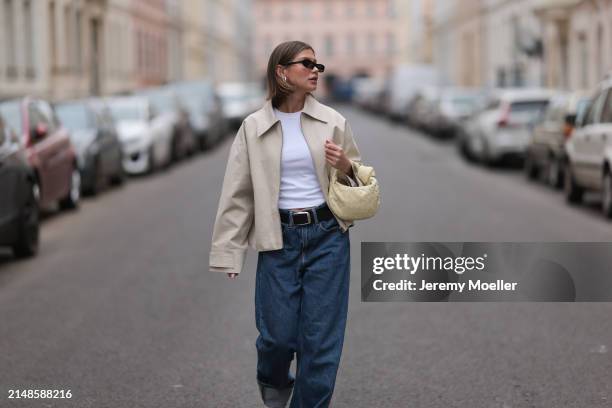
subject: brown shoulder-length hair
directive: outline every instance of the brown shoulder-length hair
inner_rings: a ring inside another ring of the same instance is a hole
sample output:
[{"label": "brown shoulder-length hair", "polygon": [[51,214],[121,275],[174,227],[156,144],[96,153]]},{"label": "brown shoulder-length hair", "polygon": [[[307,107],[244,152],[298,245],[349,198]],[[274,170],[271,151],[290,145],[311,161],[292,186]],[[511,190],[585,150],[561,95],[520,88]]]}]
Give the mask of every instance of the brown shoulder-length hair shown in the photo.
[{"label": "brown shoulder-length hair", "polygon": [[313,47],[306,43],[301,41],[289,41],[278,44],[270,55],[267,67],[267,84],[268,92],[267,99],[272,101],[272,106],[277,107],[284,101],[287,96],[293,92],[293,88],[288,84],[280,80],[276,74],[276,69],[277,65],[283,65],[290,62],[301,52],[308,49],[314,51]]}]

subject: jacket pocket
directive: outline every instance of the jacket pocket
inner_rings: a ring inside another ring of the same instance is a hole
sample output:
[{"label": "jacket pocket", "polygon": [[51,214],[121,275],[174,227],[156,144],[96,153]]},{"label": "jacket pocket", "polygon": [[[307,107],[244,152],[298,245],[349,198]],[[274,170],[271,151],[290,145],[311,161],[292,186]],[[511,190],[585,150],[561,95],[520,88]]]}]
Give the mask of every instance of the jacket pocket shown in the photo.
[{"label": "jacket pocket", "polygon": [[340,228],[339,224],[335,217],[332,217],[332,218],[328,220],[322,221],[316,224],[320,230],[324,231],[325,232],[331,232],[337,230],[341,229]]}]

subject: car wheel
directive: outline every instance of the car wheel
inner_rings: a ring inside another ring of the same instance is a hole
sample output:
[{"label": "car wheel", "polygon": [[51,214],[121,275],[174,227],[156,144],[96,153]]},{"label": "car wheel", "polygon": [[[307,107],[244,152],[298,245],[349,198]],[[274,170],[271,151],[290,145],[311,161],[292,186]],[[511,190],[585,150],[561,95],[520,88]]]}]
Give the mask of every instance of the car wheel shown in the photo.
[{"label": "car wheel", "polygon": [[38,183],[34,181],[28,193],[27,200],[22,210],[20,217],[19,236],[17,241],[13,246],[14,255],[19,258],[31,257],[37,253],[39,245],[39,211],[40,189]]},{"label": "car wheel", "polygon": [[81,177],[80,173],[78,169],[75,164],[71,173],[70,189],[66,197],[60,201],[60,209],[74,209],[78,208],[79,203],[80,199],[81,187]]},{"label": "car wheel", "polygon": [[525,176],[529,180],[535,180],[538,176],[539,171],[531,155],[527,152],[525,156],[524,163],[524,168],[523,166]]},{"label": "car wheel", "polygon": [[126,178],[126,174],[121,163],[119,163],[117,172],[116,174],[112,176],[110,181],[112,185],[121,185],[125,182]]},{"label": "car wheel", "polygon": [[550,157],[547,168],[547,180],[549,185],[555,189],[559,189],[562,185],[563,177],[561,164],[559,159],[555,157]]},{"label": "car wheel", "polygon": [[604,174],[602,182],[603,182],[602,197],[602,209],[603,213],[606,218],[611,219],[612,217],[612,176],[609,169],[607,169]]},{"label": "car wheel", "polygon": [[100,166],[100,161],[98,157],[96,157],[94,168],[94,172],[92,176],[92,184],[86,189],[84,191],[87,195],[96,196],[100,190],[100,187],[102,183],[101,176],[102,172]]},{"label": "car wheel", "polygon": [[564,191],[565,197],[567,202],[575,204],[576,203],[580,203],[582,200],[584,192],[584,189],[577,184],[573,176],[570,163],[566,163],[564,166]]},{"label": "car wheel", "polygon": [[157,165],[155,158],[153,145],[149,148],[148,153],[148,162],[146,174],[152,174],[156,171]]}]

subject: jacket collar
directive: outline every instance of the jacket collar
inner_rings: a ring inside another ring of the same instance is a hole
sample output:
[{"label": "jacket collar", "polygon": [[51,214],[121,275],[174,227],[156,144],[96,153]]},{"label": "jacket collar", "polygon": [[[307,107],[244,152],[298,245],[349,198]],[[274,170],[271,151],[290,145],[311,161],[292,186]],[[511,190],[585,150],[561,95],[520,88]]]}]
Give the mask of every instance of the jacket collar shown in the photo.
[{"label": "jacket collar", "polygon": [[[279,120],[274,113],[274,109],[272,105],[271,99],[268,99],[260,110],[254,115],[257,123],[257,138],[267,133]],[[324,123],[328,123],[328,118],[322,104],[317,101],[311,94],[307,94],[302,112],[312,118]]]}]

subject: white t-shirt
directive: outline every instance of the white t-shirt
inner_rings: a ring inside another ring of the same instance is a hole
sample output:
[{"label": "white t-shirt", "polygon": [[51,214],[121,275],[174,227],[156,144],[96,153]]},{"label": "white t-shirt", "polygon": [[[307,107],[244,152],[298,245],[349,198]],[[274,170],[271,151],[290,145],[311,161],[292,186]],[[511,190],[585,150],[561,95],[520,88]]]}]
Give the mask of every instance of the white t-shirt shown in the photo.
[{"label": "white t-shirt", "polygon": [[274,113],[281,122],[283,138],[281,160],[281,180],[278,207],[284,209],[315,207],[324,203],[325,199],[318,180],[310,151],[302,132],[300,120],[301,112],[287,113],[274,109]]}]

